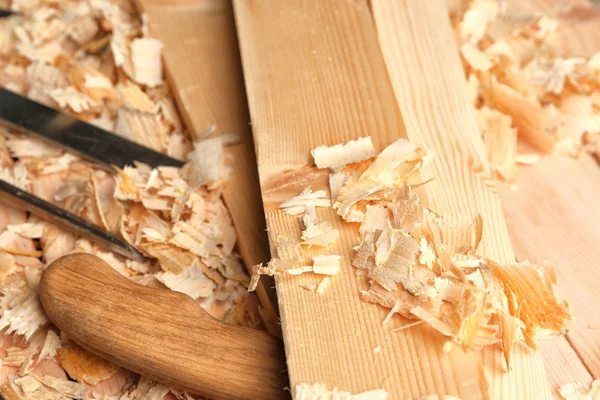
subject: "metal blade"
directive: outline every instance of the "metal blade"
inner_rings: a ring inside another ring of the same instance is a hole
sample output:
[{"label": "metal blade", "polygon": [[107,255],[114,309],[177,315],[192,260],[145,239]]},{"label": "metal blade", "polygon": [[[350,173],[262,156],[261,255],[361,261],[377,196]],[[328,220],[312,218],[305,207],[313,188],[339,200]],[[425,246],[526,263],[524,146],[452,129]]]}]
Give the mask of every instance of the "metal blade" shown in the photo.
[{"label": "metal blade", "polygon": [[49,222],[75,232],[89,239],[94,242],[103,246],[109,250],[134,260],[141,262],[147,261],[145,257],[133,247],[113,235],[73,214],[42,199],[26,192],[4,181],[0,180],[0,201],[8,206],[31,212],[33,214]]},{"label": "metal blade", "polygon": [[4,18],[12,16],[17,14],[19,13],[11,10],[5,9],[0,9],[0,18]]},{"label": "metal blade", "polygon": [[35,135],[76,153],[85,158],[110,166],[114,165],[122,168],[126,165],[132,165],[132,161],[140,161],[153,167],[164,166],[182,166],[183,162],[128,140],[124,138],[41,104],[8,90],[0,88],[0,119],[12,127]]}]

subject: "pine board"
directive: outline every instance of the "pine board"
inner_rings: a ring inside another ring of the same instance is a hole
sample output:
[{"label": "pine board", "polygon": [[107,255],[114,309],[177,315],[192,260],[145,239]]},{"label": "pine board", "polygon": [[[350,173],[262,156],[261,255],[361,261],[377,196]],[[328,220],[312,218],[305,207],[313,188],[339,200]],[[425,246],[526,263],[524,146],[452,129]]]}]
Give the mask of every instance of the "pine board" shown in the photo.
[{"label": "pine board", "polygon": [[[311,183],[315,190],[325,186],[326,175],[308,167],[310,149],[322,144],[330,145],[370,134],[379,148],[405,135],[391,83],[388,79],[367,1],[286,1],[276,2],[237,0],[234,5],[258,159],[260,180],[272,246],[277,234],[299,235],[298,219],[280,214],[277,204]],[[413,398],[428,394],[450,394],[464,398],[488,398],[484,376],[489,378],[493,398],[546,398],[550,396],[540,355],[518,352],[511,373],[500,372],[501,364],[497,354],[463,354],[459,349],[444,355],[439,338],[423,327],[394,333],[380,327],[385,311],[359,301],[357,283],[349,261],[351,246],[357,243],[356,232],[342,225],[331,210],[322,210],[319,214],[342,232],[335,250],[343,256],[343,269],[324,296],[317,296],[299,286],[306,278],[285,276],[276,278],[291,385],[321,382],[330,387],[356,392],[384,387],[395,398]],[[437,176],[436,183],[426,187],[426,199],[435,209],[455,213],[484,213],[487,223],[482,252],[500,261],[508,261],[514,258],[480,137],[467,99],[464,79],[443,2],[421,4],[415,2],[373,2],[373,11],[381,10],[380,16],[396,18],[388,40],[387,64],[399,62],[407,70],[392,76],[409,139],[438,151],[438,160],[425,173]],[[372,351],[377,345],[382,349],[378,354]],[[423,17],[427,23],[413,23]]]},{"label": "pine board", "polygon": [[[247,267],[269,260],[268,242],[266,238],[264,214],[260,196],[257,171],[244,87],[232,8],[229,0],[137,0],[138,6],[147,17],[151,34],[162,41],[165,65],[170,85],[187,128],[193,137],[197,137],[214,125],[217,129],[216,134],[233,133],[240,135],[241,143],[228,148],[232,155],[232,174],[224,189],[223,197],[231,214],[238,238],[237,247]],[[280,336],[273,279],[266,279],[260,283],[256,292],[264,309],[263,317],[272,332]]]},{"label": "pine board", "polygon": [[[473,215],[480,213],[484,219],[484,234],[479,252],[500,262],[512,262],[514,258],[507,229],[480,135],[466,90],[466,82],[445,7],[442,1],[426,1],[407,0],[392,2],[381,0],[372,0],[372,7],[381,47],[410,140],[421,144],[435,152],[436,156],[429,168],[436,179],[425,187],[430,206],[444,215]],[[545,398],[548,394],[541,355],[521,351],[511,373],[502,373],[497,361],[497,349],[484,351],[485,371],[490,383],[490,395],[494,398]]]}]

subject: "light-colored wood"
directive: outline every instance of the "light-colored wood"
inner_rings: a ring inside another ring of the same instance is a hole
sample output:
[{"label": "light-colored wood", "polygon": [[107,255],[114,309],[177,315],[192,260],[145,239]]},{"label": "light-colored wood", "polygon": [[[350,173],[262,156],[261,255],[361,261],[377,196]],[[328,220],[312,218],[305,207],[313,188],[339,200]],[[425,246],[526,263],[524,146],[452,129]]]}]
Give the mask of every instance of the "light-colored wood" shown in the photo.
[{"label": "light-colored wood", "polygon": [[[321,144],[331,145],[371,134],[379,149],[405,134],[380,51],[367,1],[334,1],[276,2],[238,0],[234,3],[268,227],[273,243],[277,234],[300,235],[297,218],[282,215],[276,205],[310,183],[316,189],[325,187],[326,175],[304,166],[309,162],[309,150]],[[303,289],[298,285],[311,277],[277,277],[278,292],[291,385],[320,382],[332,387],[355,392],[383,387],[394,398],[417,398],[426,394],[450,394],[465,398],[488,398],[486,378],[490,380],[494,398],[544,398],[549,396],[540,356],[517,352],[512,374],[504,374],[499,358],[488,352],[483,360],[477,353],[465,354],[458,350],[443,354],[441,339],[424,327],[393,333],[380,325],[385,311],[361,301],[358,294],[360,287],[350,265],[351,247],[357,243],[357,233],[340,221],[331,210],[324,209],[318,213],[341,231],[340,240],[329,252],[343,255],[342,270],[324,295],[318,296]],[[411,82],[402,82],[400,98],[407,113],[405,119],[411,140],[442,151],[428,173],[437,176],[437,183],[427,189],[429,204],[442,211],[485,214],[487,226],[482,250],[487,255],[506,262],[513,258],[505,225],[474,118],[469,112],[464,79],[443,4],[433,3],[441,8],[432,15],[412,15],[408,21],[403,19],[405,38],[417,58],[426,51],[432,66],[417,59],[414,65],[402,63],[410,72]],[[415,1],[410,11],[427,11]],[[415,99],[413,107],[408,105],[408,96]],[[424,48],[414,49],[419,42]],[[429,31],[440,27],[439,33]]]},{"label": "light-colored wood", "polygon": [[[597,188],[600,183],[600,168],[590,156],[575,160],[560,155],[547,157],[531,167],[523,168],[516,183],[518,191],[513,193],[510,182],[498,184],[516,254],[519,259],[529,259],[533,262],[540,262],[546,259],[554,261],[557,265],[558,284],[557,294],[571,303],[575,320],[569,327],[568,339],[594,377],[600,377],[600,330],[590,329],[590,325],[600,325],[600,296],[597,285],[600,280],[598,261],[600,257],[600,227],[597,222],[600,218],[600,193]],[[563,379],[561,383],[569,383]]]},{"label": "light-colored wood", "polygon": [[160,382],[217,399],[249,398],[258,399],[278,399],[285,395],[285,366],[281,359],[282,346],[278,339],[262,331],[222,324],[207,314],[187,295],[167,290],[151,288],[136,284],[123,277],[102,260],[92,255],[80,253],[65,256],[55,261],[44,271],[40,283],[39,293],[45,312],[59,329],[88,350],[116,364]]},{"label": "light-colored wood", "polygon": [[[597,261],[600,256],[600,230],[597,223],[599,214],[600,195],[597,189],[600,181],[600,170],[596,162],[585,153],[577,161],[562,155],[545,156],[534,166],[521,168],[517,182],[499,182],[498,187],[511,238],[518,258],[537,262],[547,259],[557,263],[558,286],[557,291],[561,297],[571,302],[576,320],[571,324],[567,338],[572,351],[558,341],[543,342],[543,353],[550,381],[554,389],[562,384],[577,381],[588,383],[593,378],[600,378],[600,330],[590,329],[590,325],[600,324],[600,295],[593,283],[600,281]],[[558,14],[565,50],[568,56],[588,56],[600,51],[600,14],[587,0],[576,0],[559,2],[546,0],[510,0],[508,4],[508,16],[536,12],[555,13],[562,6],[571,4],[571,7],[562,7],[563,12]],[[519,190],[512,191],[513,183]],[[579,368],[582,362],[586,370]]]},{"label": "light-colored wood", "polygon": [[[425,187],[428,204],[443,215],[482,215],[484,220],[483,238],[479,252],[500,262],[513,262],[514,258],[506,226],[481,137],[467,93],[464,74],[444,2],[432,0],[425,2],[414,0],[389,1],[373,0],[372,6],[382,51],[398,101],[409,139],[433,150],[436,156],[433,162],[425,168],[424,174],[437,177]],[[540,354],[520,352],[510,373],[503,373],[497,362],[498,349],[486,349],[483,355],[485,373],[488,378],[491,398],[545,398],[550,395]],[[459,367],[474,369],[472,365]]]},{"label": "light-colored wood", "polygon": [[[250,126],[231,2],[226,0],[136,0],[141,11],[146,14],[151,34],[162,41],[166,68],[170,84],[181,114],[192,135],[201,135],[214,123],[218,133],[237,133],[242,143],[228,148],[233,157],[231,164],[233,172],[223,192],[223,197],[231,214],[238,238],[237,247],[247,268],[269,259],[269,251]],[[280,335],[276,297],[273,278],[262,281],[256,291],[264,311],[262,316],[271,333]]]},{"label": "light-colored wood", "polygon": [[560,22],[560,27],[559,32],[561,37],[562,47],[564,51],[572,56],[585,56],[589,57],[600,51],[599,45],[600,35],[600,14],[594,6],[587,0],[508,0],[506,9],[508,16],[517,18],[524,15],[531,15],[531,13],[542,12],[555,18]]}]

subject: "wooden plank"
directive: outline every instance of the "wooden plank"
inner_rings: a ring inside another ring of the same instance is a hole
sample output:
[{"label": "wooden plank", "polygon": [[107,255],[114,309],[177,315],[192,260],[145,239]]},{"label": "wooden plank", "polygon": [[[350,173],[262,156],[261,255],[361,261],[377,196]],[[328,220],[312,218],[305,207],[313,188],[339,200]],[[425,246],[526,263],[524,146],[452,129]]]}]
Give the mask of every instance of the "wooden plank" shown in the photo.
[{"label": "wooden plank", "polygon": [[[590,325],[600,325],[600,296],[596,286],[600,279],[600,271],[597,267],[597,261],[600,257],[600,228],[597,223],[600,217],[598,185],[600,181],[600,169],[591,157],[574,160],[561,155],[553,155],[528,168],[523,168],[516,184],[519,190],[512,193],[510,183],[498,184],[512,239],[518,258],[538,262],[548,259],[556,262],[558,278],[557,293],[572,304],[575,321],[570,324],[568,338],[588,369],[595,378],[600,377],[600,330],[589,329]],[[561,383],[568,383],[563,379]]]},{"label": "wooden plank", "polygon": [[[592,283],[600,281],[596,260],[600,257],[600,231],[597,225],[600,196],[597,190],[600,174],[597,163],[588,155],[583,155],[577,160],[560,155],[542,157],[540,162],[530,167],[523,167],[516,183],[518,191],[511,190],[513,182],[499,182],[498,188],[513,244],[518,258],[537,262],[547,259],[557,262],[558,294],[571,302],[576,320],[571,324],[567,339],[573,350],[569,353],[560,340],[543,343],[546,366],[551,384],[554,388],[562,384],[575,381],[588,382],[593,378],[600,378],[600,330],[593,330],[588,326],[600,323],[598,306],[600,295]],[[561,33],[567,53],[572,56],[591,55],[600,51],[600,14],[586,0],[574,0],[572,8],[559,15]],[[556,13],[556,3],[548,0],[531,0],[523,1],[511,0],[508,9],[509,15],[537,12]],[[588,371],[580,370],[581,361]]]},{"label": "wooden plank", "polygon": [[[396,106],[377,46],[376,34],[366,2],[318,1],[268,3],[264,1],[237,0],[234,4],[259,165],[259,171],[270,236],[273,242],[277,234],[299,235],[299,221],[279,212],[276,205],[310,183],[315,188],[326,187],[323,174],[307,167],[310,149],[322,144],[334,144],[370,134],[380,148],[403,134]],[[349,265],[350,247],[356,243],[356,233],[340,223],[331,210],[322,210],[319,215],[341,230],[341,239],[336,249],[343,257],[343,267],[326,294],[320,297],[300,288],[299,283],[310,278],[278,277],[277,283],[291,384],[322,382],[328,386],[355,392],[383,387],[395,398],[414,398],[426,394],[450,394],[466,398],[488,398],[485,377],[491,379],[494,398],[545,398],[549,395],[540,356],[517,352],[512,374],[499,372],[500,359],[490,352],[483,357],[475,353],[464,354],[459,350],[446,354],[441,351],[442,341],[427,329],[420,327],[394,333],[380,327],[384,312],[376,307],[362,303],[357,296],[357,282]],[[443,4],[434,4],[441,7],[435,25],[419,24],[419,30],[408,32],[406,38],[424,37],[444,46],[443,57],[435,60],[436,85],[426,86],[430,78],[420,73],[412,76],[408,92],[419,99],[422,108],[409,116],[409,137],[435,149],[452,148],[462,159],[451,159],[444,153],[429,171],[448,187],[432,186],[427,193],[430,204],[444,211],[467,212],[482,211],[488,220],[484,249],[487,255],[506,262],[513,257],[505,226],[474,119],[469,113],[464,81]],[[436,105],[443,114],[443,124],[428,119],[426,113],[434,113]],[[460,208],[454,205],[460,191],[472,194]],[[446,78],[448,59],[452,76],[459,75],[455,83]],[[412,67],[412,72],[428,66],[418,60]],[[445,196],[435,194],[439,189],[451,191]],[[441,24],[441,33],[430,32]],[[402,21],[412,29],[417,29],[408,21]],[[380,353],[372,352],[379,345]]]},{"label": "wooden plank", "polygon": [[[147,15],[150,30],[153,35],[162,41],[168,79],[187,127],[194,136],[199,136],[214,123],[218,133],[236,133],[241,137],[241,143],[228,149],[233,156],[231,177],[224,189],[223,196],[232,217],[238,238],[237,246],[243,260],[248,267],[268,260],[269,256],[263,208],[261,202],[255,158],[233,15],[230,0],[137,0],[139,8]],[[259,286],[256,292],[264,309],[262,316],[271,333],[280,335],[276,298],[273,279],[265,279]]]},{"label": "wooden plank", "polygon": [[[240,0],[233,3],[235,12],[259,168],[259,173],[270,238],[273,242],[278,234],[300,235],[298,219],[282,214],[276,206],[310,184],[315,189],[326,188],[327,175],[304,166],[309,162],[311,149],[322,144],[330,145],[370,134],[380,149],[402,134],[401,120],[377,45],[372,19],[365,1],[354,2],[313,0],[302,2],[291,0],[273,2]],[[319,209],[317,214],[342,232],[333,251],[343,256],[343,268],[323,295],[319,296],[300,287],[300,283],[310,282],[313,277],[282,276],[276,279],[291,387],[304,383],[321,383],[355,393],[383,387],[397,398],[435,392],[436,385],[445,385],[444,381],[419,368],[422,356],[432,359],[428,364],[432,370],[439,369],[441,346],[434,346],[425,332],[393,333],[380,327],[386,311],[360,301],[358,283],[350,264],[351,246],[357,243],[357,234],[343,225],[331,209]],[[382,349],[378,354],[373,350],[378,346]],[[450,361],[443,359],[445,369]],[[405,363],[397,362],[404,357]]]},{"label": "wooden plank", "polygon": [[[448,12],[442,1],[429,1],[407,0],[392,2],[381,0],[373,0],[372,5],[381,47],[402,114],[409,138],[435,151],[436,158],[428,168],[430,174],[437,179],[424,187],[431,207],[445,215],[473,215],[481,213],[484,219],[484,233],[479,252],[500,262],[512,262],[514,258],[505,222],[473,110],[467,95],[465,78],[448,18]],[[485,372],[490,382],[490,393],[492,398],[544,398],[549,396],[540,354],[519,352],[511,373],[502,373],[497,362],[497,349],[484,350]]]}]

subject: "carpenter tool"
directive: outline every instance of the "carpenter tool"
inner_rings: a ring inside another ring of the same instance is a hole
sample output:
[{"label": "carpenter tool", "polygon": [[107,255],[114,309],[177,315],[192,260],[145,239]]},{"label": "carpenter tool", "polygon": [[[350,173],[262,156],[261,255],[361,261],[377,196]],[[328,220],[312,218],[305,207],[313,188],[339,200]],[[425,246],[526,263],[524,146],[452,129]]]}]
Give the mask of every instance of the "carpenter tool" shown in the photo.
[{"label": "carpenter tool", "polygon": [[[285,396],[286,373],[281,340],[267,333],[248,328],[222,324],[205,312],[187,295],[163,289],[149,288],[129,281],[96,256],[83,253],[66,255],[52,263],[42,274],[39,291],[42,304],[51,321],[84,348],[119,365],[155,380],[215,399],[250,398],[278,399]],[[182,162],[169,157],[31,100],[5,89],[0,89],[0,120],[13,128],[33,134],[108,167],[131,165],[135,159],[154,167],[162,165],[181,166]],[[73,229],[78,233],[105,246],[110,250],[140,261],[144,256],[123,240],[84,220],[9,183],[0,181],[0,200],[11,206],[17,205],[51,222]]]}]

